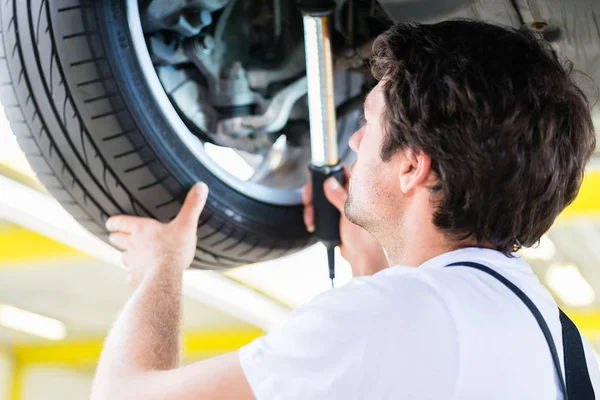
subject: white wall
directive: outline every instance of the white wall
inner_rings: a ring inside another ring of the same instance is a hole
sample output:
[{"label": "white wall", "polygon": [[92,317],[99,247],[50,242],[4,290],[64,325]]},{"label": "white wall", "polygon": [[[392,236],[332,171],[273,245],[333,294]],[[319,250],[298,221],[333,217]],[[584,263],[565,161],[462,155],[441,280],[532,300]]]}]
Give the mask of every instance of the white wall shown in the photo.
[{"label": "white wall", "polygon": [[59,367],[43,366],[34,367],[32,366],[25,371],[23,394],[22,400],[88,400],[90,395],[93,376],[92,372],[73,370]]},{"label": "white wall", "polygon": [[5,354],[0,352],[0,400],[9,400],[8,396],[9,394],[11,380],[12,368],[12,363],[9,357]]}]

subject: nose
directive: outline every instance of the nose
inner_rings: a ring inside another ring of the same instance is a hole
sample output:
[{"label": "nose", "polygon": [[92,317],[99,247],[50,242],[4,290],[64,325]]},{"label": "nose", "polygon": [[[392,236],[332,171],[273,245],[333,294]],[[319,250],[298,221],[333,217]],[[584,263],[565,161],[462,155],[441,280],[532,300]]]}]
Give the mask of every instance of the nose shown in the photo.
[{"label": "nose", "polygon": [[357,153],[358,153],[360,145],[362,141],[363,135],[363,129],[365,128],[361,128],[352,135],[349,141],[349,145],[352,150]]}]

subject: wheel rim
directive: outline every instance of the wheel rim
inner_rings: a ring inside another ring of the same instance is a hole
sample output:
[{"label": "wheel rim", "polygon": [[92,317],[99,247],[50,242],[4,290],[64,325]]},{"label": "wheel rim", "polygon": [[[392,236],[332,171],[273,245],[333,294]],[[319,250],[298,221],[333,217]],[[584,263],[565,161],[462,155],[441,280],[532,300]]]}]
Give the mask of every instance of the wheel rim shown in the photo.
[{"label": "wheel rim", "polygon": [[[178,137],[201,164],[220,180],[233,189],[256,200],[275,205],[284,206],[297,205],[301,203],[301,191],[303,182],[293,187],[281,188],[273,187],[240,178],[234,174],[231,168],[232,161],[241,162],[239,154],[236,160],[233,149],[224,156],[218,154],[225,152],[224,148],[218,148],[202,141],[189,129],[180,116],[175,106],[169,98],[151,58],[144,35],[139,9],[138,0],[127,0],[126,5],[127,19],[135,53],[141,67],[142,73],[154,98],[162,112],[166,120]],[[345,150],[346,156],[341,160],[352,158],[351,152]],[[308,165],[299,165],[295,168],[305,169]]]}]

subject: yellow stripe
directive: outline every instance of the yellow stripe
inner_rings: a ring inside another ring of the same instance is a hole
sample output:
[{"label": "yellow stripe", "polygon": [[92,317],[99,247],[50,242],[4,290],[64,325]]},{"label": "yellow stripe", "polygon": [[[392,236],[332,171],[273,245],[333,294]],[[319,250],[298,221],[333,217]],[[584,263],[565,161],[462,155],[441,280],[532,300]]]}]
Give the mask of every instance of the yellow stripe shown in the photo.
[{"label": "yellow stripe", "polygon": [[184,345],[184,357],[191,360],[204,358],[207,356],[221,354],[234,351],[263,335],[263,331],[257,328],[245,328],[237,330],[220,330],[207,332],[199,334],[189,334],[184,336],[183,347]]},{"label": "yellow stripe", "polygon": [[572,204],[565,209],[558,218],[561,220],[573,217],[589,216],[594,215],[600,216],[600,171],[588,171],[585,176],[581,188],[577,197]]},{"label": "yellow stripe", "polygon": [[562,309],[572,320],[579,329],[583,332],[589,332],[591,333],[596,332],[600,335],[600,309],[594,309],[586,311],[581,311],[573,309]]},{"label": "yellow stripe", "polygon": [[78,366],[93,365],[99,358],[102,348],[102,340],[95,339],[93,340],[70,341],[33,345],[17,345],[14,352],[17,362],[22,365],[39,364],[59,364],[73,366]]},{"label": "yellow stripe", "polygon": [[15,262],[42,260],[49,260],[60,258],[89,257],[83,253],[79,252],[68,246],[29,230],[15,225],[7,225],[4,227],[0,228],[0,265]]},{"label": "yellow stripe", "polygon": [[24,376],[25,366],[19,363],[20,362],[15,362],[12,368],[9,386],[7,400],[23,400],[23,396]]},{"label": "yellow stripe", "polygon": [[[78,367],[91,366],[95,365],[102,351],[103,339],[90,339],[88,340],[52,342],[43,344],[24,344],[16,345],[14,352],[17,362],[22,365],[41,364],[59,364]],[[242,346],[265,334],[261,329],[248,327],[246,328],[211,330],[185,333],[183,342],[184,356],[187,360],[196,360],[210,356],[237,350]]]}]

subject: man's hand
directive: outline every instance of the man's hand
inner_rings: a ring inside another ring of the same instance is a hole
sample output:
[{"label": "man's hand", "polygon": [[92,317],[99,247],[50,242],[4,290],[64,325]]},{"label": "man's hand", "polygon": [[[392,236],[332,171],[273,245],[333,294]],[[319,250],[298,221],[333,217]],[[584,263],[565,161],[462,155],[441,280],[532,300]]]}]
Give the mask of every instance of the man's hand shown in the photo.
[{"label": "man's hand", "polygon": [[[342,257],[349,262],[352,268],[353,276],[372,275],[381,270],[390,266],[388,262],[382,247],[378,240],[360,226],[354,224],[347,219],[344,212],[344,207],[348,194],[348,184],[344,187],[339,184],[334,178],[329,178],[324,185],[325,194],[327,198],[341,213],[340,224],[340,234],[341,242],[340,249]],[[304,221],[308,231],[313,233],[314,229],[314,214],[312,190],[312,185],[310,182],[303,188]],[[350,174],[349,169],[344,166],[345,172],[345,181],[349,182]]]},{"label": "man's hand", "polygon": [[130,216],[118,216],[109,218],[105,224],[110,233],[109,242],[123,251],[123,262],[129,269],[129,281],[135,287],[140,284],[147,272],[166,264],[177,271],[183,271],[190,265],[193,260],[196,248],[197,237],[196,233],[198,220],[206,202],[208,194],[208,188],[203,182],[193,186],[190,190],[180,211],[174,220],[165,224],[152,219]]},{"label": "man's hand", "polygon": [[191,264],[196,250],[196,232],[199,218],[207,199],[209,189],[203,184],[197,184],[190,190],[180,211],[174,220],[166,224],[151,219],[127,216],[111,217],[107,222],[107,228],[111,231],[110,242],[124,251],[123,260],[130,270],[130,279],[137,288],[119,315],[107,338],[98,365],[91,393],[91,400],[120,400],[139,399],[150,400],[179,399],[184,400],[229,398],[247,400],[255,398],[246,379],[237,353],[231,353],[185,366],[180,367],[183,271]]}]

